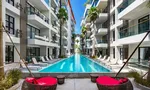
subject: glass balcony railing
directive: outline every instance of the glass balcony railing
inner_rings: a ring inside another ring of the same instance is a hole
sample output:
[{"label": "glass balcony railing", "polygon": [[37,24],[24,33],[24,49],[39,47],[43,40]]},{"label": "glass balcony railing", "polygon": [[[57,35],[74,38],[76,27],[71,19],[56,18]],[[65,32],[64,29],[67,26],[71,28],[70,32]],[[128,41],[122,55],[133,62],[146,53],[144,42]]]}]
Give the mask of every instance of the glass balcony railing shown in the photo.
[{"label": "glass balcony railing", "polygon": [[97,40],[97,44],[100,44],[107,43],[107,40]]},{"label": "glass balcony railing", "polygon": [[[28,15],[35,15],[39,17],[44,21],[49,24],[49,18],[48,18],[39,11],[37,9],[31,12],[31,10],[30,12],[29,10]],[[28,11],[30,8],[31,7],[28,7]]]},{"label": "glass balcony railing", "polygon": [[122,38],[128,37],[131,36],[140,34],[146,32],[150,29],[149,22],[149,21],[142,23],[138,25],[132,27],[126,28],[119,32],[119,37]]},{"label": "glass balcony railing", "polygon": [[123,0],[123,3],[118,7],[118,11],[119,13],[123,11],[125,9],[136,0]]},{"label": "glass balcony railing", "polygon": [[93,5],[92,3],[92,7],[98,6],[97,5],[99,1],[100,0],[94,0]]}]

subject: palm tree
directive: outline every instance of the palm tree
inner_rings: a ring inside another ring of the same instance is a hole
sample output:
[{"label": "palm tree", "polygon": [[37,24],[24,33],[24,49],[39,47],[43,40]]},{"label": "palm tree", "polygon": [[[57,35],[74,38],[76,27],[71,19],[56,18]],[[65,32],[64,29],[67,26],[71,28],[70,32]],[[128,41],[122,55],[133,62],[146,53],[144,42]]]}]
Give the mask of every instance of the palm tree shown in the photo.
[{"label": "palm tree", "polygon": [[94,31],[93,32],[94,36],[92,41],[93,45],[92,52],[92,56],[95,56],[95,51],[96,37],[95,38],[96,29],[95,22],[98,17],[98,13],[99,13],[98,9],[96,7],[92,7],[89,9],[88,16],[90,18],[90,22],[94,25],[93,26]]},{"label": "palm tree", "polygon": [[4,68],[3,65],[4,67],[3,62],[3,31],[2,27],[3,29],[2,24],[2,0],[1,0],[0,5],[0,55],[1,53],[0,58],[0,81],[3,75],[4,77]]},{"label": "palm tree", "polygon": [[62,39],[61,41],[62,37],[62,27],[64,24],[68,19],[68,15],[65,9],[64,8],[60,8],[58,14],[57,15],[60,22],[60,43],[59,56],[60,58],[62,55]]},{"label": "palm tree", "polygon": [[[87,36],[87,29],[84,25],[81,30],[82,30],[82,35],[85,37],[82,37],[86,40]],[[86,52],[85,48],[84,51],[85,52]],[[85,41],[85,46],[86,44],[86,43]]]}]

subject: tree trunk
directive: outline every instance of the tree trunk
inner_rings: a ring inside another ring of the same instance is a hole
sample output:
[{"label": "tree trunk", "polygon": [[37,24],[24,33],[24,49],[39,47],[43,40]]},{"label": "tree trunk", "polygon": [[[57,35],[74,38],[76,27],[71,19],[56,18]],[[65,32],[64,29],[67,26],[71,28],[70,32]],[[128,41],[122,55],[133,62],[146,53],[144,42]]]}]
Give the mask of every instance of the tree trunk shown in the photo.
[{"label": "tree trunk", "polygon": [[93,29],[94,29],[93,33],[94,37],[93,35],[93,41],[91,42],[93,42],[92,55],[93,56],[95,56],[95,47],[96,41],[95,32],[96,34],[95,30],[96,32],[95,23],[93,21]]},{"label": "tree trunk", "polygon": [[3,75],[4,77],[4,68],[3,65],[4,67],[3,62],[3,33],[2,20],[2,0],[0,0],[0,81]]}]

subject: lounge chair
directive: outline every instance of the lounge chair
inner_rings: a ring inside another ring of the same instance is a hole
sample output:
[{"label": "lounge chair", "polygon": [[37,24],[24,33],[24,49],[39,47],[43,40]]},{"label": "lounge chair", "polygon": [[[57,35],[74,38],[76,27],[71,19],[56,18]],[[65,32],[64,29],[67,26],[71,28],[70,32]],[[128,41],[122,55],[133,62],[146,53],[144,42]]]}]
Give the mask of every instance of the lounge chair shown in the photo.
[{"label": "lounge chair", "polygon": [[106,64],[106,63],[110,62],[110,57],[109,57],[105,60],[101,61],[102,64]]},{"label": "lounge chair", "polygon": [[110,62],[104,64],[107,66],[113,65],[117,64],[117,61],[119,60],[115,59],[111,59]]},{"label": "lounge chair", "polygon": [[50,58],[50,60],[55,61],[55,62],[61,60],[59,59],[55,59],[51,57],[53,56],[49,56]]},{"label": "lounge chair", "polygon": [[40,57],[43,63],[49,63],[50,64],[54,62],[50,61],[46,61],[42,55],[41,57]]},{"label": "lounge chair", "polygon": [[102,59],[102,57],[101,55],[97,58],[98,60]]},{"label": "lounge chair", "polygon": [[[42,69],[42,67],[38,66],[31,65],[27,65],[27,67],[31,70],[37,70],[35,71]],[[22,60],[20,60],[21,70],[27,70],[26,66],[25,65]]]},{"label": "lounge chair", "polygon": [[48,63],[46,63],[36,62],[38,61],[34,58],[32,58],[32,61],[34,65],[43,66],[41,67],[46,66],[48,66]]},{"label": "lounge chair", "polygon": [[101,60],[100,58],[100,62],[106,60],[107,56],[105,55]]}]

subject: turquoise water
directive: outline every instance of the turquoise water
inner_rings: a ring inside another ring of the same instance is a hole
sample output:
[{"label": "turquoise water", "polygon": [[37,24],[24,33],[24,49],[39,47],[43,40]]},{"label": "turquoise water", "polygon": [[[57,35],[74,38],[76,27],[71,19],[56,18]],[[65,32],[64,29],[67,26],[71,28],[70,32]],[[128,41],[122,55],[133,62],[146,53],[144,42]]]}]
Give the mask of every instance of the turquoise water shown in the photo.
[{"label": "turquoise water", "polygon": [[84,73],[99,72],[110,72],[110,70],[106,68],[103,66],[102,66],[86,57],[82,55],[77,54],[77,55],[72,56],[69,58],[65,59],[61,61],[51,65],[39,71],[40,72],[46,73],[47,72],[62,73]]}]

